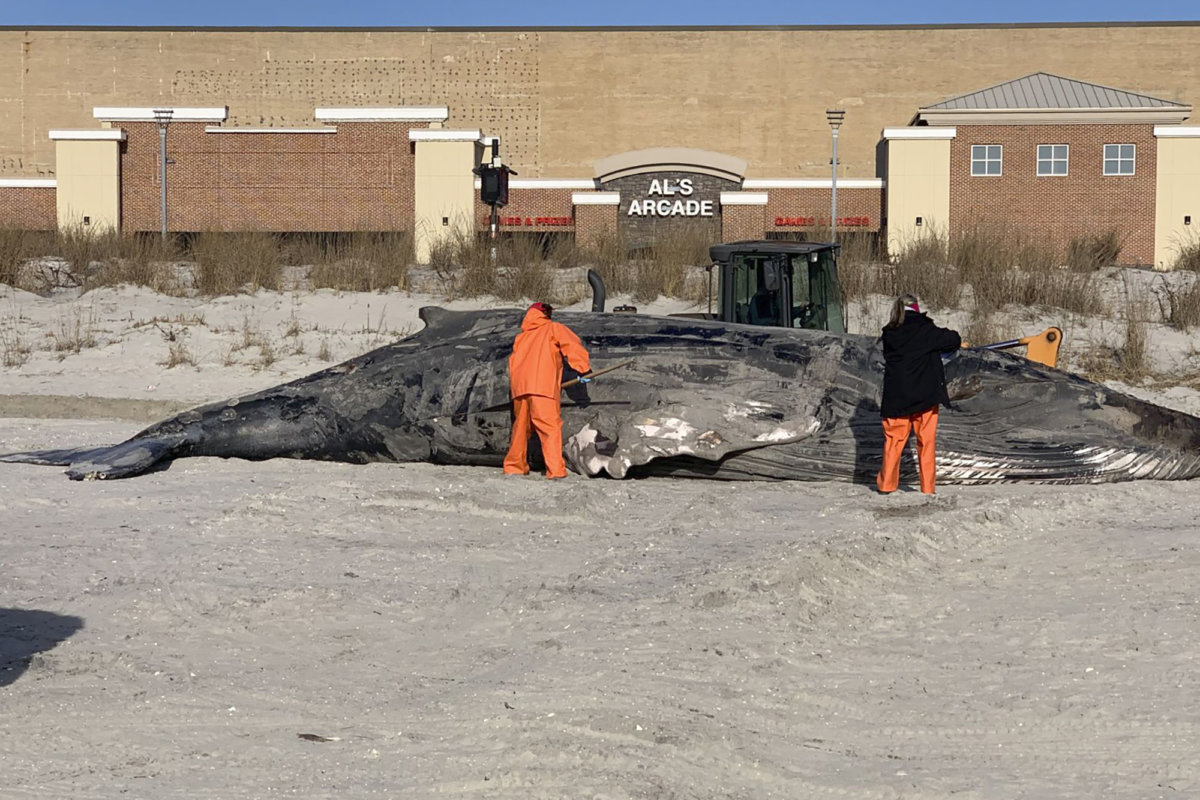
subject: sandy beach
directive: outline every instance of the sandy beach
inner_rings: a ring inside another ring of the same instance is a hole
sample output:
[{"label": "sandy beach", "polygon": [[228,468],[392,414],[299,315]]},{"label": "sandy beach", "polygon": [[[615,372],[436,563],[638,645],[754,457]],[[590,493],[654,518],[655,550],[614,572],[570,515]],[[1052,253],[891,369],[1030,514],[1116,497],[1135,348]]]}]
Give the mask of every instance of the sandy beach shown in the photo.
[{"label": "sandy beach", "polygon": [[[1079,486],[943,486],[932,500],[912,491],[885,497],[853,484],[513,478],[485,468],[196,458],[127,481],[70,482],[56,468],[0,463],[0,796],[7,798],[271,798],[470,797],[521,798],[1180,798],[1200,795],[1200,603],[1200,540],[1195,481]],[[1,287],[5,340],[29,345],[26,361],[0,370],[0,452],[111,443],[178,409],[263,388],[303,375],[418,329],[415,310],[436,299],[406,294],[270,293],[202,300],[127,288],[42,297]],[[1196,388],[1159,381],[1127,388],[1173,407],[1200,414]],[[1193,360],[1195,337],[1163,335],[1154,339],[1163,364]],[[57,349],[77,331],[91,343]],[[682,310],[664,301],[645,310]]]}]

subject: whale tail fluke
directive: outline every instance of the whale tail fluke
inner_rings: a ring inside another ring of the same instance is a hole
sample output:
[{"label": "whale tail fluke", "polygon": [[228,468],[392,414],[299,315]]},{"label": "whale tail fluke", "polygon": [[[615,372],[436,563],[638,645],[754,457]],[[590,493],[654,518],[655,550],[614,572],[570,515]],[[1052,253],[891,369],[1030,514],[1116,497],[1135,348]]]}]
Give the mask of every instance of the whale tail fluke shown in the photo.
[{"label": "whale tail fluke", "polygon": [[67,475],[73,480],[112,479],[127,477],[143,473],[174,452],[186,440],[183,435],[137,438],[112,446],[90,447],[24,452],[0,455],[0,462],[21,463],[67,467]]},{"label": "whale tail fluke", "polygon": [[0,462],[19,463],[52,466],[69,466],[72,462],[91,458],[112,448],[110,445],[99,447],[82,447],[78,448],[45,450],[4,454],[0,454]]}]

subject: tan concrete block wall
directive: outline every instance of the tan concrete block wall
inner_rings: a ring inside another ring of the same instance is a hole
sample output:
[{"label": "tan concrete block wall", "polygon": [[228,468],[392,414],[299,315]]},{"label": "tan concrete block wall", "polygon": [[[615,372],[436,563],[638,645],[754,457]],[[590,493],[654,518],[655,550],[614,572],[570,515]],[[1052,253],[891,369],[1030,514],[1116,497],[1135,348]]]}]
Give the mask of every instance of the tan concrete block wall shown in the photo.
[{"label": "tan concrete block wall", "polygon": [[526,177],[587,176],[597,158],[663,144],[714,150],[747,159],[749,177],[826,177],[831,135],[823,110],[840,106],[848,112],[839,138],[839,160],[851,177],[875,177],[875,146],[884,127],[906,124],[919,107],[1039,71],[1137,91],[1190,104],[1200,101],[1200,24],[1138,24],[948,27],[831,27],[723,30],[385,30],[331,31],[0,29],[0,75],[21,77],[0,82],[0,177],[36,177],[55,168],[48,129],[92,127],[94,106],[230,106],[230,125],[312,125],[314,107],[336,106],[448,105],[451,128],[474,127],[502,136],[504,158]]},{"label": "tan concrete block wall", "polygon": [[473,169],[478,163],[476,140],[466,138],[458,140],[420,141],[414,143],[415,156],[414,197],[414,234],[415,258],[423,264],[428,261],[432,249],[441,243],[457,241],[461,236],[470,236],[475,230],[474,214]]},{"label": "tan concrete block wall", "polygon": [[[414,160],[408,133],[411,125],[400,123],[342,123],[335,133],[206,133],[202,123],[170,123],[166,151],[175,164],[168,164],[168,228],[179,231],[252,229],[274,231],[412,230],[414,215]],[[122,152],[122,229],[128,232],[160,229],[159,137],[156,123],[121,123],[129,138]]]},{"label": "tan concrete block wall", "polygon": [[895,257],[928,235],[946,236],[950,222],[950,139],[894,139],[887,142],[887,184],[885,198],[885,223],[887,228],[888,252]]},{"label": "tan concrete block wall", "polygon": [[[1152,264],[1154,256],[1154,215],[1157,151],[1152,125],[1033,125],[959,126],[950,148],[950,192],[951,236],[960,233],[976,222],[1010,224],[1062,247],[1074,236],[1104,234],[1114,229],[1125,239],[1120,258],[1121,263]],[[1103,176],[1103,148],[1104,144],[1136,144],[1135,174],[1131,176]],[[1003,144],[1002,176],[970,176],[970,153],[972,144]],[[1036,156],[1038,144],[1069,144],[1068,176],[1036,176]]]},{"label": "tan concrete block wall", "polygon": [[1158,157],[1158,171],[1156,192],[1155,249],[1155,268],[1171,269],[1183,251],[1200,243],[1200,134],[1185,138],[1161,138],[1157,139]]},{"label": "tan concrete block wall", "polygon": [[64,139],[57,142],[57,215],[59,227],[66,229],[87,226],[94,231],[118,231],[120,223],[120,205],[119,142],[107,140],[72,140]]},{"label": "tan concrete block wall", "polygon": [[20,228],[32,230],[54,230],[57,226],[56,191],[55,187],[0,187],[0,226]]}]

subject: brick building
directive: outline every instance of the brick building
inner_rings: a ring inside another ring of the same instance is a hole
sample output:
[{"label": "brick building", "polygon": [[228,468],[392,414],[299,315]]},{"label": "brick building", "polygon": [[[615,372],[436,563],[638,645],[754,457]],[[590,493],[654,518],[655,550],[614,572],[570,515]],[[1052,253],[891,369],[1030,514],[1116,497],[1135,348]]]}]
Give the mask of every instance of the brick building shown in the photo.
[{"label": "brick building", "polygon": [[[289,127],[231,125],[229,107],[95,107],[96,128],[49,130],[56,147],[55,178],[0,179],[0,223],[27,227],[82,226],[133,233],[158,230],[163,224],[160,133],[166,134],[166,226],[170,231],[257,230],[288,232],[406,231],[414,235],[420,260],[442,236],[486,231],[490,210],[481,204],[474,169],[500,155],[499,137],[480,128],[449,128],[449,106],[336,107],[314,109],[315,126]],[[1124,242],[1122,261],[1168,267],[1180,245],[1191,242],[1192,216],[1200,207],[1200,128],[1183,126],[1192,107],[1138,93],[1039,73],[919,108],[908,126],[882,130],[873,177],[838,174],[837,231],[885,234],[893,253],[931,229],[953,236],[975,225],[997,224],[1029,229],[1061,245],[1075,236],[1116,231]],[[737,155],[686,147],[660,146],[607,155],[593,162],[591,174],[511,179],[508,205],[499,211],[498,228],[506,235],[563,233],[582,243],[612,232],[632,246],[646,245],[682,226],[701,226],[716,240],[813,237],[829,231],[833,178],[748,177],[749,164]]]},{"label": "brick building", "polygon": [[1197,241],[1191,219],[1200,206],[1200,128],[1182,125],[1193,109],[1181,103],[1042,73],[1038,73],[920,108],[909,127],[884,129],[888,150],[887,210],[889,247],[893,252],[932,229],[954,236],[976,225],[995,225],[1030,234],[1062,247],[1074,237],[1115,232],[1123,244],[1121,261],[1169,268],[1181,246]]}]

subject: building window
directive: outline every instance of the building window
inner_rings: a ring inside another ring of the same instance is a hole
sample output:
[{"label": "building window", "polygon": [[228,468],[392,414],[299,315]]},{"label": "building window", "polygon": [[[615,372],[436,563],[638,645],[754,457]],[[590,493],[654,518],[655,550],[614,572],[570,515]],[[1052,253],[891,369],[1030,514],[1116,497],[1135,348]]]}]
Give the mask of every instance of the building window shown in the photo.
[{"label": "building window", "polygon": [[1135,160],[1136,146],[1132,144],[1104,144],[1104,151],[1103,175],[1135,175]]},{"label": "building window", "polygon": [[1069,146],[1065,144],[1047,144],[1037,146],[1037,176],[1064,176],[1068,174],[1068,168]]},{"label": "building window", "polygon": [[1002,145],[971,145],[971,176],[998,176],[1002,174]]}]

